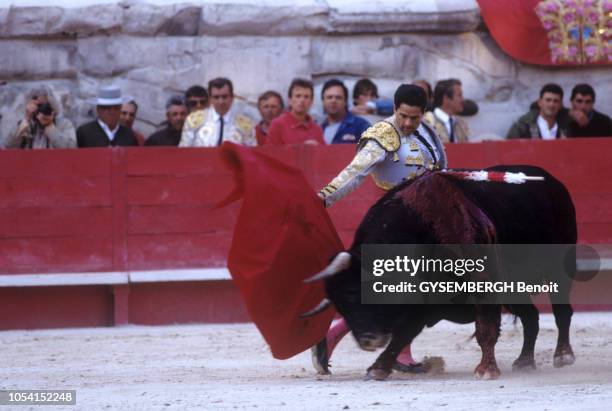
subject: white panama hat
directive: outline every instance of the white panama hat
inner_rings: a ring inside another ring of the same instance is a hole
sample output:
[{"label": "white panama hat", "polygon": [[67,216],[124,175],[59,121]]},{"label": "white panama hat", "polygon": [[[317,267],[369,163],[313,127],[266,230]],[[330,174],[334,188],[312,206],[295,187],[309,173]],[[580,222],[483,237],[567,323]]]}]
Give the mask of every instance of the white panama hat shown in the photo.
[{"label": "white panama hat", "polygon": [[132,100],[134,98],[130,96],[123,96],[120,87],[113,85],[108,86],[102,86],[98,91],[97,96],[89,101],[92,104],[98,106],[109,106],[120,105],[127,102]]}]

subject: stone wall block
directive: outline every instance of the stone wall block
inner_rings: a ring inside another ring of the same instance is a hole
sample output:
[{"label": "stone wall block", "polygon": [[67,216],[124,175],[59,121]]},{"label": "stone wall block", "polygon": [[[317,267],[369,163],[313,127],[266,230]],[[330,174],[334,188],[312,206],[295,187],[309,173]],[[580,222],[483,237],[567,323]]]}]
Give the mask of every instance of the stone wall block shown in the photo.
[{"label": "stone wall block", "polygon": [[60,7],[26,7],[12,6],[6,9],[7,17],[7,23],[1,33],[5,37],[31,37],[42,36],[51,34],[51,28],[56,26],[61,20],[65,10]]},{"label": "stone wall block", "polygon": [[324,33],[328,30],[328,9],[326,5],[320,2],[312,1],[299,1],[294,3],[283,0],[279,4],[275,4],[263,2],[259,4],[254,2],[250,4],[222,3],[203,3],[202,8],[202,19],[200,27],[200,34],[215,35],[239,35],[243,34],[256,35],[291,35]]},{"label": "stone wall block", "polygon": [[480,12],[476,1],[454,0],[423,0],[419,1],[387,0],[376,0],[365,2],[356,2],[348,0],[328,0],[330,11],[330,31],[340,33],[378,33],[401,32],[433,31],[442,32],[456,32],[473,31],[480,22]]},{"label": "stone wall block", "polygon": [[62,40],[42,42],[20,39],[18,40],[0,40],[0,79],[11,80],[25,80],[64,78],[76,78],[78,70],[74,63],[74,56],[77,51],[76,42],[69,40]]},{"label": "stone wall block", "polygon": [[126,5],[124,11],[124,17],[122,30],[124,34],[147,35],[190,36],[194,36],[198,35],[201,16],[201,7],[192,3],[176,4],[161,6],[139,2],[132,5]]},{"label": "stone wall block", "polygon": [[416,68],[415,54],[407,47],[399,47],[395,46],[385,47],[384,44],[388,44],[388,40],[379,36],[372,35],[370,36],[356,38],[349,36],[316,37],[313,41],[311,60],[312,74],[319,76],[328,73],[343,73],[358,76],[402,78],[413,73]]},{"label": "stone wall block", "polygon": [[121,28],[123,17],[123,8],[118,4],[101,4],[84,7],[70,7],[46,6],[28,7],[12,6],[8,8],[7,17],[7,26],[1,33],[3,37],[57,37],[76,36],[83,37],[95,34],[118,32]]}]

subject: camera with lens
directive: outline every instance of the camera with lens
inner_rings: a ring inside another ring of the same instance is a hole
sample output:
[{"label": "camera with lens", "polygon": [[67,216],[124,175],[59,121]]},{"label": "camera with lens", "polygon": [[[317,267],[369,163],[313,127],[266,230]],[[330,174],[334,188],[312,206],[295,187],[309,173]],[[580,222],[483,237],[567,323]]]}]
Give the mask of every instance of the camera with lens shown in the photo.
[{"label": "camera with lens", "polygon": [[38,104],[38,107],[35,116],[39,114],[42,114],[46,116],[52,115],[54,111],[52,106],[50,103],[46,102]]}]

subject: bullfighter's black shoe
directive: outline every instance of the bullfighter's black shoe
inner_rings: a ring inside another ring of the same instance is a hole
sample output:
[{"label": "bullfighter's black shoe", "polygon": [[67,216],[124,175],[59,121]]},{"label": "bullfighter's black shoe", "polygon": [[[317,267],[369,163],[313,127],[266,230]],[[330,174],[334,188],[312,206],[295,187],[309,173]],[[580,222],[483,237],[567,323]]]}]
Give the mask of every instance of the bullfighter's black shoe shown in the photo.
[{"label": "bullfighter's black shoe", "polygon": [[393,370],[405,373],[419,374],[428,372],[428,368],[427,365],[421,362],[412,364],[404,364],[396,361],[392,368]]},{"label": "bullfighter's black shoe", "polygon": [[316,370],[318,374],[325,375],[332,374],[329,370],[329,362],[326,337],[321,340],[321,341],[311,348],[311,353],[313,365]]}]

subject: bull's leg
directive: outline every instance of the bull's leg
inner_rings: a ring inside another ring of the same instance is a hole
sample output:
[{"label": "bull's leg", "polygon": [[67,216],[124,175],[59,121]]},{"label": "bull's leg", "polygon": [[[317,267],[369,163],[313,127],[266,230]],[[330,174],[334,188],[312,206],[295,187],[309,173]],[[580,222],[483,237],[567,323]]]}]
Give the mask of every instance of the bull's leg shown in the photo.
[{"label": "bull's leg", "polygon": [[553,358],[553,363],[555,367],[560,367],[568,365],[572,365],[575,361],[575,357],[570,343],[569,332],[573,310],[570,304],[553,304],[552,307],[558,332],[558,337],[556,349]]},{"label": "bull's leg", "polygon": [[553,363],[555,367],[560,367],[568,365],[572,365],[575,361],[575,357],[570,343],[569,332],[573,310],[569,302],[569,298],[571,287],[572,278],[568,276],[559,276],[557,279],[558,289],[559,293],[550,293],[549,295],[551,300],[553,312],[558,332],[558,337],[556,349],[553,358]]},{"label": "bull's leg", "polygon": [[396,358],[405,346],[410,345],[414,339],[424,328],[424,324],[413,324],[406,327],[402,327],[400,332],[394,333],[389,343],[385,349],[371,366],[367,369],[366,379],[385,380],[392,371],[392,368],[396,360]]},{"label": "bull's leg", "polygon": [[518,358],[513,362],[513,371],[528,370],[536,369],[534,353],[535,345],[538,333],[539,333],[539,312],[533,304],[529,303],[530,304],[519,304],[507,307],[520,318],[523,328],[523,344],[521,352]]},{"label": "bull's leg", "polygon": [[494,351],[497,340],[500,332],[501,314],[501,305],[476,305],[476,339],[482,351],[482,358],[480,364],[476,367],[475,372],[476,378],[491,379],[495,379],[500,375],[500,371],[496,363]]}]

